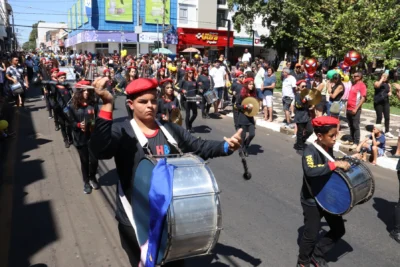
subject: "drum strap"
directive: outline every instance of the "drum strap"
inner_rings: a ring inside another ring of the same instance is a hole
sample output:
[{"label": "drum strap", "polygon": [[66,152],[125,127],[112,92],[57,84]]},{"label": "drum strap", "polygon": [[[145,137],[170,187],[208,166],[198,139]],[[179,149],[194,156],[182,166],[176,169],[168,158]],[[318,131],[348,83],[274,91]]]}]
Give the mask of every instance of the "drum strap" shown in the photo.
[{"label": "drum strap", "polygon": [[334,162],[335,160],[319,145],[315,142],[313,144],[315,148],[325,156],[329,161]]}]

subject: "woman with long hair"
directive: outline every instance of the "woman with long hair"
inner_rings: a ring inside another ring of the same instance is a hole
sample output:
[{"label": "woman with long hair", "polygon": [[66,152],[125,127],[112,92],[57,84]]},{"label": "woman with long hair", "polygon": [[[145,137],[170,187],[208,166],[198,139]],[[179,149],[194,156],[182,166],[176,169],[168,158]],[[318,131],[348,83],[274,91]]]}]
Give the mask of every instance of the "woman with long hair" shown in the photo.
[{"label": "woman with long hair", "polygon": [[179,108],[179,104],[178,99],[175,95],[173,84],[173,80],[169,78],[167,78],[158,83],[161,85],[161,97],[159,97],[158,102],[157,119],[160,120],[171,121],[170,119],[170,115],[173,109]]},{"label": "woman with long hair", "polygon": [[201,68],[201,75],[198,76],[197,81],[199,87],[199,91],[202,96],[201,108],[202,114],[202,118],[210,118],[209,113],[212,104],[208,104],[208,103],[204,95],[206,93],[214,89],[214,82],[213,78],[209,75],[209,66],[204,64]]},{"label": "woman with long hair", "polygon": [[[243,100],[248,97],[252,97],[257,99],[257,93],[255,89],[254,80],[253,78],[246,78],[243,82],[243,87],[239,94],[236,98],[236,106],[238,110],[238,128],[242,128],[242,132],[241,136],[242,142],[242,149],[244,156],[248,157],[248,149],[252,140],[255,136],[255,122],[254,117],[249,117],[244,114],[246,110],[250,111],[254,108],[251,104],[247,105],[242,105]],[[247,134],[247,139],[246,137]]]},{"label": "woman with long hair", "polygon": [[90,139],[91,133],[94,127],[94,123],[98,111],[95,99],[94,90],[87,88],[91,85],[89,81],[82,80],[76,84],[76,91],[73,96],[71,103],[70,114],[70,120],[72,123],[73,130],[72,134],[73,138],[73,144],[77,149],[80,159],[82,176],[84,184],[84,193],[89,195],[92,191],[92,188],[96,190],[100,188],[95,177],[98,165],[98,160],[92,156],[88,148],[88,143]]},{"label": "woman with long hair", "polygon": [[164,68],[160,68],[157,72],[157,77],[156,77],[158,82],[160,83],[163,80],[169,77],[166,74],[166,70],[168,70]]},{"label": "woman with long hair", "polygon": [[169,69],[167,65],[167,63],[165,59],[162,59],[161,62],[160,68],[164,68],[165,69],[165,73],[166,77],[170,77],[170,73]]},{"label": "woman with long hair", "polygon": [[[194,78],[194,72],[195,72],[194,68],[187,68],[185,74],[184,79],[180,81],[179,90],[180,93],[184,95],[184,98],[195,98],[197,94],[198,90],[198,85],[195,79]],[[192,125],[197,116],[197,103],[191,99],[190,101],[186,100],[185,103],[185,108],[186,112],[185,121],[186,128],[189,132],[194,133],[194,131],[192,127]],[[192,117],[191,115],[190,117],[191,113],[192,111]]]}]

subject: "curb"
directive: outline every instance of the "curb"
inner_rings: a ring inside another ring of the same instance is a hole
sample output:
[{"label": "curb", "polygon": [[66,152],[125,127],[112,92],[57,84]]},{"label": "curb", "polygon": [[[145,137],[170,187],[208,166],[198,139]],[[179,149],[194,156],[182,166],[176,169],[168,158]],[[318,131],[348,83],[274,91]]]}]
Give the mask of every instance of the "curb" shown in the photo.
[{"label": "curb", "polygon": [[[256,119],[256,125],[265,128],[269,129],[275,132],[279,132],[283,134],[289,135],[293,135],[294,134],[294,130],[292,129],[288,129],[280,126],[280,124],[272,122],[267,122],[261,119]],[[390,158],[386,157],[378,157],[376,166],[379,166],[383,168],[391,170],[396,171],[397,159]],[[341,144],[340,142],[337,142],[334,147],[334,151],[339,152],[345,155],[351,153],[350,146]],[[312,134],[307,141],[307,143],[311,143],[314,142],[315,138],[315,134]],[[233,115],[234,114],[230,113],[224,116],[229,117],[233,118]]]}]

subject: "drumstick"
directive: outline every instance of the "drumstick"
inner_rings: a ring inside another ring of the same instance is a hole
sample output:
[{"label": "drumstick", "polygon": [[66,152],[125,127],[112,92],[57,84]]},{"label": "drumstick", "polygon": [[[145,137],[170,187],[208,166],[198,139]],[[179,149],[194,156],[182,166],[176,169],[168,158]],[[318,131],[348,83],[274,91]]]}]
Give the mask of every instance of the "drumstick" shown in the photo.
[{"label": "drumstick", "polygon": [[239,157],[240,155],[243,166],[244,170],[243,178],[246,180],[250,180],[252,178],[252,174],[249,172],[247,164],[247,161],[244,155],[243,149],[241,147],[239,151]]}]

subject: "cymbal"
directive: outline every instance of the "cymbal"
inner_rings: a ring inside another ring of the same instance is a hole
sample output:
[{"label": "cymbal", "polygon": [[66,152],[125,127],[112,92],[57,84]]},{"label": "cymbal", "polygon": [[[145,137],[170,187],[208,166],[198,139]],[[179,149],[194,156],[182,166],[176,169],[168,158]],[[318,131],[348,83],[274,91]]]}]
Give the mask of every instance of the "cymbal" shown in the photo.
[{"label": "cymbal", "polygon": [[243,112],[246,116],[250,117],[254,117],[259,111],[259,102],[256,98],[252,97],[247,97],[242,101],[241,105],[247,105],[252,104],[253,107],[251,111],[247,110],[244,110]]},{"label": "cymbal", "polygon": [[320,91],[315,88],[311,89],[305,89],[300,92],[301,99],[308,98],[307,103],[311,106],[316,105],[322,100],[322,96]]},{"label": "cymbal", "polygon": [[170,117],[171,122],[172,122],[181,126],[182,126],[183,119],[181,114],[181,110],[180,112],[179,108],[175,108],[171,110]]}]

